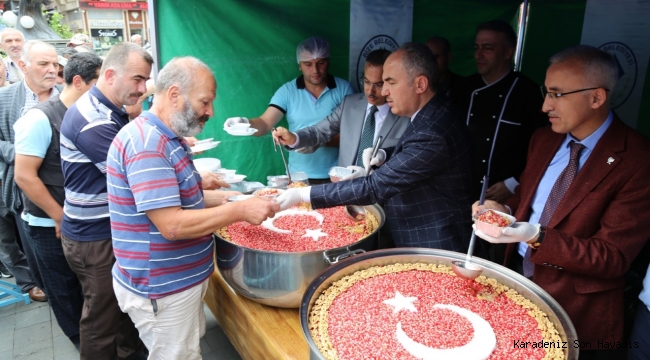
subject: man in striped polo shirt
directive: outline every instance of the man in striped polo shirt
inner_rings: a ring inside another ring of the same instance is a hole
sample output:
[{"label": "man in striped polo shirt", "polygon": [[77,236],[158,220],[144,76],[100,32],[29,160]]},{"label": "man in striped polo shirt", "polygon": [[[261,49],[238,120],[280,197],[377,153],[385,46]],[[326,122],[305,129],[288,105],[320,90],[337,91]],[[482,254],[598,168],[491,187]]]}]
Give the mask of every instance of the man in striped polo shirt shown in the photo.
[{"label": "man in striped polo shirt", "polygon": [[143,356],[143,348],[136,329],[128,316],[120,311],[112,287],[111,269],[114,262],[106,184],[106,160],[109,147],[118,131],[130,121],[124,106],[134,104],[146,90],[146,84],[153,61],[151,55],[132,42],[114,45],[104,60],[97,83],[67,110],[60,131],[60,144],[65,196],[61,229],[61,240],[66,260],[81,282],[84,295],[84,302],[80,323],[80,358],[96,360],[137,359]]},{"label": "man in striped polo shirt", "polygon": [[113,287],[121,309],[129,315],[138,329],[152,359],[201,359],[199,341],[206,329],[202,303],[210,275],[214,272],[212,231],[238,221],[259,224],[279,211],[279,204],[254,197],[245,201],[228,203],[227,199],[233,192],[204,190],[200,176],[193,163],[191,149],[183,138],[198,134],[213,114],[213,101],[216,95],[216,81],[210,69],[197,58],[174,58],[160,71],[156,85],[154,106],[120,130],[109,150],[107,161],[108,196],[114,249],[116,260],[113,270]]}]

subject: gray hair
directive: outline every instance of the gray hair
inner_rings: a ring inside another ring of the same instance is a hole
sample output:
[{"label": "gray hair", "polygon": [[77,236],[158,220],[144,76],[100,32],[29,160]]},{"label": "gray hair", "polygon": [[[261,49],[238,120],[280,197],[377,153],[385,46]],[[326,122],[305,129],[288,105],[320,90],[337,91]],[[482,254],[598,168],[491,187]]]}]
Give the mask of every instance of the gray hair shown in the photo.
[{"label": "gray hair", "polygon": [[30,65],[31,59],[33,54],[32,53],[32,48],[36,46],[43,46],[50,49],[56,53],[56,49],[51,45],[39,40],[28,40],[23,46],[21,56],[21,60],[27,64],[28,65]]},{"label": "gray hair", "polygon": [[175,57],[168,62],[159,73],[156,81],[155,88],[155,93],[162,93],[167,89],[174,85],[178,86],[182,94],[187,95],[190,91],[194,82],[196,81],[195,76],[197,70],[202,69],[209,71],[214,77],[214,74],[208,66],[200,60],[194,57],[188,56],[186,57]]},{"label": "gray hair", "polygon": [[413,82],[417,76],[425,76],[428,80],[428,87],[433,90],[436,89],[439,78],[439,72],[436,60],[431,50],[424,44],[412,42],[408,42],[403,44],[399,49],[403,54],[402,59],[403,66],[408,76],[408,83],[413,85]]},{"label": "gray hair", "polygon": [[550,57],[550,64],[558,64],[571,61],[575,61],[581,65],[585,82],[585,86],[592,87],[602,87],[609,90],[609,94],[613,93],[617,83],[619,75],[618,65],[614,57],[610,54],[593,46],[585,45],[577,45],[563,50]]},{"label": "gray hair", "polygon": [[0,39],[3,40],[4,40],[5,33],[6,34],[10,32],[18,32],[21,36],[24,42],[26,40],[24,35],[21,31],[14,28],[7,27],[0,30]]},{"label": "gray hair", "polygon": [[128,70],[128,59],[131,54],[134,53],[138,55],[150,65],[153,65],[153,57],[145,50],[142,47],[130,42],[122,42],[113,46],[106,56],[101,69],[101,73],[104,74],[108,69],[112,69],[119,73],[122,73]]}]

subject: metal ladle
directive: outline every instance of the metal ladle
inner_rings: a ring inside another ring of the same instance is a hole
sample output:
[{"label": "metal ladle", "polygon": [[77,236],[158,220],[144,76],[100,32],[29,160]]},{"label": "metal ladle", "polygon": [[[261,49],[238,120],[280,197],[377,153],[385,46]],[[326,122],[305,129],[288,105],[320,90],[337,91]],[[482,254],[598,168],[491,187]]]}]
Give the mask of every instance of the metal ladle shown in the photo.
[{"label": "metal ladle", "polygon": [[[345,213],[348,217],[357,222],[365,219],[366,211],[364,207],[357,205],[345,205],[344,210]],[[374,144],[372,152],[371,159],[375,157],[379,149],[382,140],[382,136],[379,136]],[[370,175],[373,169],[368,169],[366,176]]]},{"label": "metal ladle", "polygon": [[[468,250],[465,261],[452,261],[452,269],[459,277],[467,279],[472,280],[476,278],[481,274],[483,269],[477,265],[471,263],[471,260],[475,244],[476,238],[475,232],[473,229]],[[487,174],[483,179],[483,184],[481,193],[479,201],[479,205],[484,205],[485,195],[487,189],[488,179]]]}]

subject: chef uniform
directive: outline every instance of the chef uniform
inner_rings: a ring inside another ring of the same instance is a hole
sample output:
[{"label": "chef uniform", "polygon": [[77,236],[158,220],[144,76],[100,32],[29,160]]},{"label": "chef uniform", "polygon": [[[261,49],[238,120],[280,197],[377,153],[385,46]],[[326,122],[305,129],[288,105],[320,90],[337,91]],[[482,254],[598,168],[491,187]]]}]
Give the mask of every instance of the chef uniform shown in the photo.
[{"label": "chef uniform", "polygon": [[475,147],[475,158],[472,177],[474,198],[478,200],[482,186],[482,177],[487,174],[489,178],[489,186],[504,180],[510,191],[514,193],[518,178],[525,166],[528,144],[533,132],[538,128],[548,124],[548,117],[541,111],[543,99],[540,89],[532,80],[517,72],[511,71],[492,84],[487,84],[479,73],[465,78],[459,86],[457,94],[452,94],[461,107]]}]

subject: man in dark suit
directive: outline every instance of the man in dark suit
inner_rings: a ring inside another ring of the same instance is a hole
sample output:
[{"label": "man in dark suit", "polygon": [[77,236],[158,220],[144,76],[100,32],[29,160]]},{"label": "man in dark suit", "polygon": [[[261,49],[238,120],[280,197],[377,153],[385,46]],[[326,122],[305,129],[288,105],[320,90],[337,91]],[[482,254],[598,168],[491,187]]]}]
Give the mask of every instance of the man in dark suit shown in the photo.
[{"label": "man in dark suit", "polygon": [[311,153],[316,148],[330,142],[335,136],[340,134],[338,165],[343,167],[353,165],[362,166],[361,154],[365,149],[359,144],[365,144],[363,137],[369,130],[370,144],[374,144],[380,135],[382,138],[381,147],[395,147],[410,120],[391,113],[385,97],[381,95],[383,83],[382,75],[385,61],[390,54],[389,50],[381,49],[370,52],[366,59],[363,81],[364,85],[364,93],[347,95],[339,106],[328,116],[314,125],[292,132],[282,127],[278,127],[274,133],[274,137],[282,144],[303,153]]},{"label": "man in dark suit", "polygon": [[[610,98],[618,78],[618,64],[609,54],[593,47],[581,45],[564,50],[552,57],[546,75],[543,111],[548,114],[552,127],[539,129],[530,141],[527,163],[513,197],[506,202],[520,222],[502,230],[502,235],[496,239],[477,231],[477,236],[494,243],[508,243],[506,265],[525,274],[557,300],[566,311],[574,324],[582,345],[580,359],[614,359],[623,357],[612,343],[623,341],[623,305],[624,275],[650,235],[650,188],[647,184],[650,173],[650,141],[642,135],[625,125],[610,109]],[[488,200],[483,207],[509,212],[506,206]],[[473,212],[480,208],[476,203]]]},{"label": "man in dark suit", "polygon": [[472,158],[470,141],[464,125],[447,97],[435,92],[438,75],[436,63],[432,53],[424,44],[407,43],[390,55],[384,66],[382,95],[386,97],[393,114],[407,117],[412,120],[394,149],[385,149],[392,156],[369,176],[346,181],[299,189],[289,189],[276,199],[284,210],[302,201],[311,201],[313,208],[319,208],[350,204],[365,205],[383,202],[387,217],[396,247],[415,246],[461,251],[466,251],[471,230],[469,213],[463,213],[470,208],[468,197]]}]

